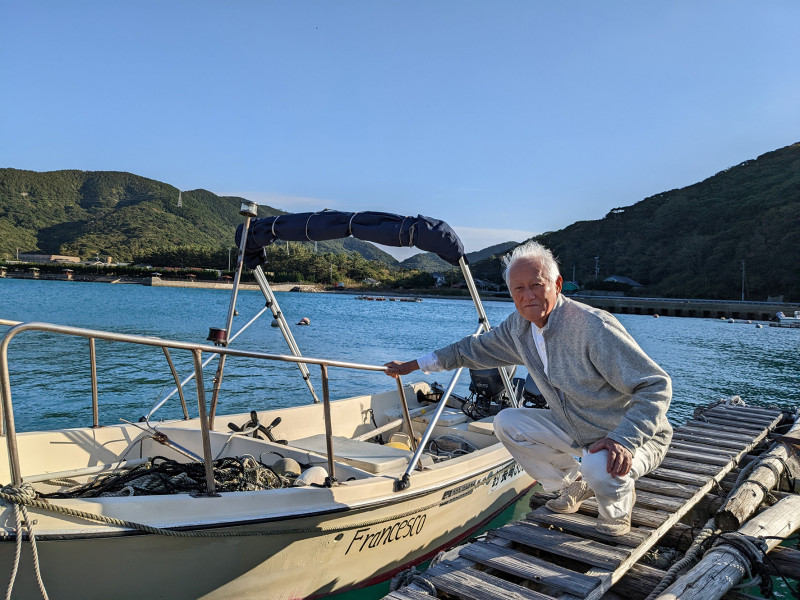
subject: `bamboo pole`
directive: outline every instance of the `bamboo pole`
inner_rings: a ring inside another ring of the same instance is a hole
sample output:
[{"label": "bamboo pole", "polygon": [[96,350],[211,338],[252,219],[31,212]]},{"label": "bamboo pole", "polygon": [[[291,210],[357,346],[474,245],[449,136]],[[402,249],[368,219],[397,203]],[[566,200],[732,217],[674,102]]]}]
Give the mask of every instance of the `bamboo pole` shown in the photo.
[{"label": "bamboo pole", "polygon": [[[658,596],[657,600],[715,600],[723,597],[727,591],[740,582],[749,569],[748,559],[735,547],[723,543],[716,547],[724,549],[706,553],[701,561]],[[754,537],[763,537],[769,551],[800,527],[800,496],[792,495],[785,498],[747,522],[739,531],[743,535]]]}]

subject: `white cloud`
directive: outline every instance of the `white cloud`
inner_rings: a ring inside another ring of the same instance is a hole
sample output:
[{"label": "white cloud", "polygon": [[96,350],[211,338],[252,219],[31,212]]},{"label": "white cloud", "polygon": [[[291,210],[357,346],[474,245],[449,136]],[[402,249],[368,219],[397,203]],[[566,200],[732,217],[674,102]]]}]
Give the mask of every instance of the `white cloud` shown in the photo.
[{"label": "white cloud", "polygon": [[512,229],[500,229],[467,227],[452,225],[453,228],[461,239],[466,252],[474,252],[501,243],[511,241],[522,242],[538,234],[532,231]]},{"label": "white cloud", "polygon": [[213,192],[220,196],[234,196],[241,197],[254,202],[260,205],[265,205],[270,207],[288,212],[305,212],[321,210],[327,208],[336,209],[338,201],[317,198],[286,195],[276,193],[253,191],[234,191],[232,192]]}]

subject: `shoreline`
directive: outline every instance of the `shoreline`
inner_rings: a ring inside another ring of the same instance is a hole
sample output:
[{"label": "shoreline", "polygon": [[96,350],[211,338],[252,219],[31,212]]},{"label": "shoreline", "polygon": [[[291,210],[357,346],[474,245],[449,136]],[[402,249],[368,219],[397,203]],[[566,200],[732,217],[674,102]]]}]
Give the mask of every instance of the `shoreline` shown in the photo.
[{"label": "shoreline", "polygon": [[[779,311],[789,314],[800,309],[799,304],[756,301],[656,298],[574,294],[569,297],[577,301],[614,314],[632,314],[637,315],[724,319],[771,322],[775,320],[775,314]],[[232,290],[233,282],[219,281],[192,281],[154,277],[129,277],[84,275],[77,277],[69,277],[64,274],[50,274],[34,277],[26,273],[22,277],[6,274],[4,278],[13,279],[86,282],[121,284],[133,284],[156,287],[172,287],[192,289],[207,289]],[[292,292],[342,294],[355,296],[366,295],[378,298],[415,298],[471,300],[469,295],[442,294],[419,290],[383,290],[372,288],[331,289],[327,286],[298,282],[270,283],[270,288],[275,292]],[[496,295],[480,294],[482,301],[513,302],[507,294]],[[261,291],[256,283],[240,283],[239,290]]]},{"label": "shoreline", "polygon": [[[155,277],[126,277],[99,275],[85,275],[69,277],[63,274],[47,274],[36,277],[26,273],[21,276],[8,273],[3,278],[47,281],[80,282],[138,285],[153,287],[171,287],[193,289],[209,289],[232,290],[233,286],[232,282],[203,280],[193,281]],[[270,288],[275,292],[287,292],[296,291],[306,293],[321,293],[355,295],[367,295],[381,297],[409,297],[471,300],[470,295],[439,294],[418,290],[384,290],[372,288],[361,288],[329,289],[325,285],[300,282],[287,282],[277,283],[269,282]],[[259,285],[253,283],[245,282],[238,285],[240,290],[260,291]],[[509,295],[495,296],[481,295],[482,300],[512,301]]]}]

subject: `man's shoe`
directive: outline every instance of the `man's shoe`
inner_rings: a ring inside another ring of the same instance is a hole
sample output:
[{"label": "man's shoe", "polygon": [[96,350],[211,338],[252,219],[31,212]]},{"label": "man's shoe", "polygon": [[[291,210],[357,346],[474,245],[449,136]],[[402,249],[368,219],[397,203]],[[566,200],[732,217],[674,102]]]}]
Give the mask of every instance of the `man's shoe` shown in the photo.
[{"label": "man's shoe", "polygon": [[545,506],[552,511],[557,513],[566,514],[577,512],[581,504],[586,500],[594,496],[594,493],[585,481],[582,479],[574,481],[566,487],[562,489],[557,497],[545,503]]},{"label": "man's shoe", "polygon": [[596,527],[596,531],[602,534],[615,537],[624,535],[630,532],[631,526],[631,518],[633,507],[636,501],[635,490],[634,492],[630,511],[623,517],[604,519],[598,516],[598,521]]}]

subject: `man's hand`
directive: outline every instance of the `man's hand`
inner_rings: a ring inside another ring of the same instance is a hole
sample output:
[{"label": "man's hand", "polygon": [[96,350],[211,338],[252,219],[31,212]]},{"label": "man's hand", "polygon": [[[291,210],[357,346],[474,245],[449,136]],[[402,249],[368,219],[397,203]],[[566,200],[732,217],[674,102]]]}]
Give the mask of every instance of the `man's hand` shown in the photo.
[{"label": "man's hand", "polygon": [[603,438],[595,443],[589,448],[589,452],[594,453],[604,449],[608,451],[607,471],[613,477],[619,477],[629,474],[632,465],[633,455],[629,450],[615,440],[608,438]]},{"label": "man's hand", "polygon": [[391,377],[404,376],[420,368],[416,360],[404,362],[400,361],[392,361],[384,365],[386,368],[386,374]]}]

